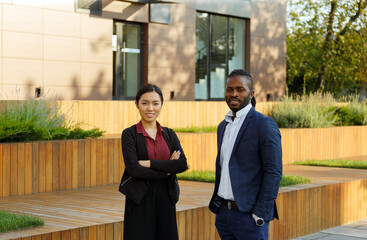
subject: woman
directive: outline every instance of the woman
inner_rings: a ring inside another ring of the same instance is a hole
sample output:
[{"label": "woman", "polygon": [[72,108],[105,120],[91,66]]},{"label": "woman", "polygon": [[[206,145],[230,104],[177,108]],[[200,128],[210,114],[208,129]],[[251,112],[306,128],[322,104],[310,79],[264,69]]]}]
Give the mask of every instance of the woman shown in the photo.
[{"label": "woman", "polygon": [[176,174],[185,171],[187,167],[186,159],[177,136],[173,130],[165,127],[161,127],[157,120],[163,104],[163,98],[161,90],[156,86],[148,83],[138,90],[135,103],[141,116],[140,122],[124,130],[121,139],[123,155],[126,168],[121,181],[119,191],[126,195],[124,225],[124,240],[171,240],[178,239],[175,204],[178,201],[179,191]]}]

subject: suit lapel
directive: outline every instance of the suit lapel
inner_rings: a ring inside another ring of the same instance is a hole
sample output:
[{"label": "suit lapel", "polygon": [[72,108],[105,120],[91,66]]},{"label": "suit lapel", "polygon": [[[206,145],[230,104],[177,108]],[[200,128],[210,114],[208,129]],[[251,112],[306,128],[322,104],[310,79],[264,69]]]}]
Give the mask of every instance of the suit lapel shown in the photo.
[{"label": "suit lapel", "polygon": [[251,120],[251,119],[255,114],[255,109],[253,108],[251,108],[246,117],[241,127],[237,136],[233,147],[232,153],[232,155],[235,149],[236,149],[240,139],[244,133],[248,125]]},{"label": "suit lapel", "polygon": [[227,124],[229,123],[225,121],[224,121],[222,125],[219,129],[218,134],[219,134],[218,137],[218,153],[220,153],[222,143],[225,129]]}]

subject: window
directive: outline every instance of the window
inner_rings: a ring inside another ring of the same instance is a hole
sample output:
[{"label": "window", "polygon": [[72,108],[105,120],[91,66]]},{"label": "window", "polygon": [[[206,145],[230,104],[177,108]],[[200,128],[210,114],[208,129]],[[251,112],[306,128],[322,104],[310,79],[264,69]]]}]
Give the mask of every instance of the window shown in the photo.
[{"label": "window", "polygon": [[238,68],[245,68],[245,20],[243,19],[211,14],[207,13],[197,12],[196,19],[196,71],[195,94],[195,98],[198,100],[220,100],[224,98],[225,81],[228,74],[231,71]]}]

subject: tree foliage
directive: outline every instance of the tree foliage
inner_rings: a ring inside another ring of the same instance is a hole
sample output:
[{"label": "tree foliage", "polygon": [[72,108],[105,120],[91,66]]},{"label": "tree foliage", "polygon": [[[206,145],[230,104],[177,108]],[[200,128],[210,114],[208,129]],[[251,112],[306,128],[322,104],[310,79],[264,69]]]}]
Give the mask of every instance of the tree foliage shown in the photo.
[{"label": "tree foliage", "polygon": [[357,91],[362,91],[367,82],[367,0],[289,0],[288,8],[287,37],[287,84],[289,93],[305,93],[320,91],[328,91],[344,95]]}]

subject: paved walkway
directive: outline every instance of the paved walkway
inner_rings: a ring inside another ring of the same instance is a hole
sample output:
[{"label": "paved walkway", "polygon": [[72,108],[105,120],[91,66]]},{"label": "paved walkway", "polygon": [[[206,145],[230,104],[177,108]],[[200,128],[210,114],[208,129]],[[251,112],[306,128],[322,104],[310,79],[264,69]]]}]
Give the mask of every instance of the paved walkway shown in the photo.
[{"label": "paved walkway", "polygon": [[360,221],[353,223],[337,227],[324,230],[317,233],[301,237],[295,239],[302,240],[356,240],[367,239],[367,219],[365,219]]}]

